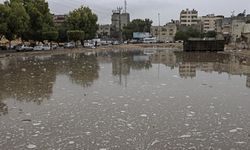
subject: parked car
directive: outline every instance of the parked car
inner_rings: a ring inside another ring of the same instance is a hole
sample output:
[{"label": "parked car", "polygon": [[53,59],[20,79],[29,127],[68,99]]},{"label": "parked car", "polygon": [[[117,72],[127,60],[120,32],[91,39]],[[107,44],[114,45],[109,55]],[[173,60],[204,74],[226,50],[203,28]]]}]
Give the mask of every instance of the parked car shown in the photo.
[{"label": "parked car", "polygon": [[18,45],[17,47],[16,45],[16,50],[17,52],[22,51],[32,51],[33,49],[33,47],[26,45]]},{"label": "parked car", "polygon": [[73,42],[68,42],[70,43],[65,43],[64,46],[64,48],[75,48],[75,43]]},{"label": "parked car", "polygon": [[34,49],[36,51],[49,50],[50,50],[50,46],[48,45],[37,45],[39,46],[35,46]]},{"label": "parked car", "polygon": [[58,44],[52,44],[52,49],[57,49],[58,48]]},{"label": "parked car", "polygon": [[89,48],[95,48],[94,44],[92,43],[86,42],[88,43],[84,43],[84,47]]},{"label": "parked car", "polygon": [[0,45],[0,50],[7,50],[7,46],[5,45]]},{"label": "parked car", "polygon": [[120,45],[120,42],[118,41],[113,41],[113,43],[111,44],[116,45]]}]

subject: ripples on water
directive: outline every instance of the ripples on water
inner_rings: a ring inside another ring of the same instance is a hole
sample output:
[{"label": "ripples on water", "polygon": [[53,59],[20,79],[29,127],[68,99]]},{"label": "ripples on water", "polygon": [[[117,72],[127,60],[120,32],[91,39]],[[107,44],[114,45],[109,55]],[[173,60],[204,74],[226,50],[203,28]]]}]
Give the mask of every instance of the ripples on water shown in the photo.
[{"label": "ripples on water", "polygon": [[102,150],[125,149],[134,150],[185,149],[219,149],[224,150],[234,149],[238,150],[250,149],[250,59],[225,54],[207,53],[188,53],[160,50],[149,53],[144,51],[120,51],[96,53],[38,56],[30,57],[0,58],[0,149],[66,149],[97,149]]}]

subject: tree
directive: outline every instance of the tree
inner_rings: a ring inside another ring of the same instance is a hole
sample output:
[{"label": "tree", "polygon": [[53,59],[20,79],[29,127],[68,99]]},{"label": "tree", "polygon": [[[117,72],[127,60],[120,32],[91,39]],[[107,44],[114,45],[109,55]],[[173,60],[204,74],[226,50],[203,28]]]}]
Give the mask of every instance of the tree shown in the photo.
[{"label": "tree", "polygon": [[187,34],[183,31],[177,31],[175,37],[176,42],[178,40],[183,40],[184,41],[188,39],[189,38]]},{"label": "tree", "polygon": [[85,32],[85,39],[91,39],[95,37],[96,33],[96,32],[98,28],[97,22],[98,18],[96,14],[92,13],[92,11],[91,9],[87,7],[81,6],[80,8],[73,10],[75,11],[70,12],[66,22],[67,22],[68,28],[70,30],[80,30]]},{"label": "tree", "polygon": [[51,31],[54,27],[52,15],[50,12],[50,10],[48,4],[49,3],[44,0],[22,0],[27,13],[29,15],[30,19],[29,26],[28,30],[25,31],[22,36],[23,39],[26,40],[42,41],[42,33],[44,32]]},{"label": "tree", "polygon": [[0,41],[5,34],[6,34],[7,30],[8,29],[6,20],[7,20],[9,12],[8,8],[3,4],[0,4]]},{"label": "tree", "polygon": [[30,19],[28,15],[25,10],[25,9],[20,1],[16,0],[13,0],[9,2],[5,2],[6,11],[7,9],[8,11],[8,15],[6,19],[7,27],[7,31],[5,35],[5,37],[10,41],[9,43],[11,47],[11,41],[15,39],[16,37],[20,37],[23,32],[28,28],[29,19]]},{"label": "tree", "polygon": [[46,31],[48,32],[43,32],[42,34],[43,40],[47,40],[50,42],[50,46],[52,49],[52,41],[56,41],[58,38],[58,32],[56,31]]},{"label": "tree", "polygon": [[151,20],[147,19],[143,20],[141,19],[134,19],[136,20],[132,20],[132,22],[131,22],[126,26],[124,27],[123,31],[123,35],[124,39],[132,39],[133,37],[133,32],[150,32],[150,28],[151,28],[153,22]]},{"label": "tree", "polygon": [[69,39],[70,40],[75,41],[73,42],[78,43],[76,42],[80,40],[83,45],[84,35],[84,31],[78,30],[69,30],[71,31],[67,31],[67,35]]},{"label": "tree", "polygon": [[205,33],[204,36],[209,38],[213,38],[216,37],[217,33],[214,31],[209,31]]},{"label": "tree", "polygon": [[67,27],[63,25],[62,25],[58,27],[58,32],[59,36],[58,34],[58,38],[57,42],[67,42],[68,40],[67,31]]},{"label": "tree", "polygon": [[185,30],[181,30],[177,31],[175,36],[175,40],[181,40],[185,41],[189,39],[187,38],[192,38],[190,37],[195,38],[202,37],[202,36],[201,32],[196,29],[192,28],[193,27],[189,27]]}]

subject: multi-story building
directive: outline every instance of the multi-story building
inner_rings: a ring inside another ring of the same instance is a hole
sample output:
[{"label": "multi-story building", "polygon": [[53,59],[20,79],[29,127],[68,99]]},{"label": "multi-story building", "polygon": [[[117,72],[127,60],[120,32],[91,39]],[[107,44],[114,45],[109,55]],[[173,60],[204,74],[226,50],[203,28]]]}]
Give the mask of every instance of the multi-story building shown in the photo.
[{"label": "multi-story building", "polygon": [[113,10],[113,13],[111,17],[111,36],[117,38],[119,38],[120,35],[118,35],[122,32],[120,31],[123,30],[124,26],[127,26],[130,21],[130,14],[126,12],[122,13],[121,11],[122,10],[118,8],[117,10]]},{"label": "multi-story building", "polygon": [[232,18],[230,17],[226,17],[228,18],[224,18],[215,20],[216,32],[218,33],[227,34],[231,34],[231,26]]},{"label": "multi-story building", "polygon": [[214,31],[216,30],[216,20],[222,19],[225,17],[221,15],[217,16],[213,15],[215,14],[208,14],[210,15],[202,16],[201,19],[203,26],[203,32]]},{"label": "multi-story building", "polygon": [[55,26],[60,26],[61,25],[66,21],[67,15],[53,15],[53,21]]},{"label": "multi-story building", "polygon": [[110,25],[108,24],[106,25],[99,25],[98,32],[97,30],[97,35],[101,37],[110,37]]},{"label": "multi-story building", "polygon": [[168,23],[164,26],[152,26],[151,29],[151,35],[157,38],[158,41],[165,42],[173,42],[174,40],[175,35],[177,31],[177,27],[176,24],[171,22],[172,23]]},{"label": "multi-story building", "polygon": [[191,10],[187,9],[186,10],[182,10],[180,14],[180,25],[188,26],[195,25],[197,24],[198,20],[198,11],[194,10],[195,9]]},{"label": "multi-story building", "polygon": [[243,32],[244,27],[246,23],[245,22],[244,20],[232,20],[231,29],[231,42],[239,42],[240,39]]}]

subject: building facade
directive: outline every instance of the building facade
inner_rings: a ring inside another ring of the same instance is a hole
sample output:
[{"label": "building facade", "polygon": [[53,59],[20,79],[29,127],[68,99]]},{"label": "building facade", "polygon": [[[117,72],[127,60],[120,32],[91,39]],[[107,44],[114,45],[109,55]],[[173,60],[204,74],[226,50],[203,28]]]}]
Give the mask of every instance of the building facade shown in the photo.
[{"label": "building facade", "polygon": [[201,21],[203,25],[203,32],[205,32],[205,33],[209,31],[216,31],[216,20],[222,19],[225,17],[221,15],[217,16],[213,15],[215,14],[208,14],[210,15],[203,16],[201,17]]},{"label": "building facade", "polygon": [[53,15],[53,21],[55,26],[60,26],[61,25],[66,21],[67,15]]},{"label": "building facade", "polygon": [[120,38],[119,37],[121,33],[121,32],[125,26],[127,26],[130,21],[130,14],[128,13],[121,13],[121,8],[119,11],[119,7],[117,10],[113,10],[113,13],[111,17],[111,33],[110,33],[112,37],[116,38]]},{"label": "building facade", "polygon": [[158,41],[165,42],[174,42],[174,38],[177,31],[177,27],[175,23],[169,23],[164,26],[152,26],[151,29],[151,34],[152,36],[157,38]]},{"label": "building facade", "polygon": [[195,9],[191,10],[187,9],[186,10],[182,10],[180,14],[180,25],[188,26],[195,25],[197,24],[198,18],[198,11],[194,10]]},{"label": "building facade", "polygon": [[104,25],[99,25],[99,27],[97,33],[98,37],[110,37],[110,30],[111,26],[108,24]]}]

